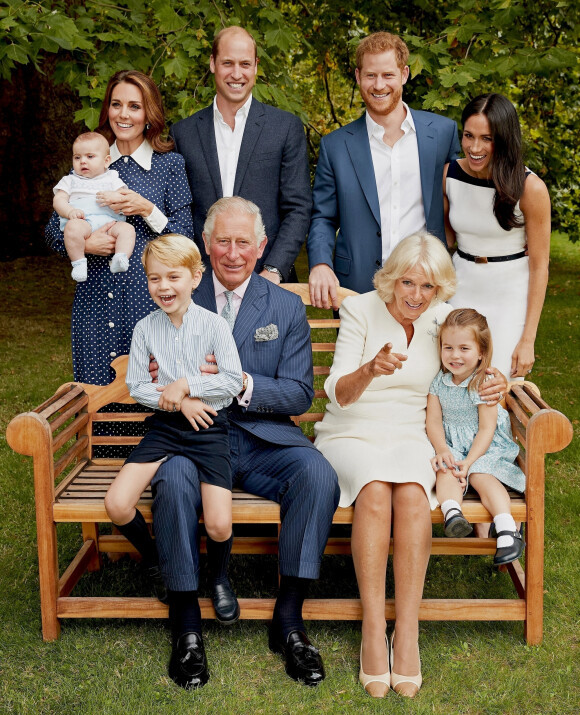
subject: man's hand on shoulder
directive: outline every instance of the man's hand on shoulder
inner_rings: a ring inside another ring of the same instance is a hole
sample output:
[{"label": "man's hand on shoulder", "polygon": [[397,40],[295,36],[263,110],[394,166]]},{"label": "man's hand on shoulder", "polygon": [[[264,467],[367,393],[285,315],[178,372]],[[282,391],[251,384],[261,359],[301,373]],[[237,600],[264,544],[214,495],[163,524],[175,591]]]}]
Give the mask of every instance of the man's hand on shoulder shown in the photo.
[{"label": "man's hand on shoulder", "polygon": [[309,286],[311,302],[314,307],[328,309],[332,306],[334,310],[338,310],[337,288],[340,284],[333,270],[326,263],[321,263],[314,266],[310,272],[309,281]]}]

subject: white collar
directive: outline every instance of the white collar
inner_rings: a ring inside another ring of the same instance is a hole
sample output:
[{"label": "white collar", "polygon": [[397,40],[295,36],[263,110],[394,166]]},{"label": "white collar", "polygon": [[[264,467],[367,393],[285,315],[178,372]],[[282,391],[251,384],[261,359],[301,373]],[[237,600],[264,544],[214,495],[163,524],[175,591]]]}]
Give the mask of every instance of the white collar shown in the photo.
[{"label": "white collar", "polygon": [[[369,138],[376,135],[381,141],[385,132],[385,128],[376,122],[370,115],[368,111],[366,111],[366,125]],[[405,134],[410,130],[416,132],[414,121],[410,109],[404,101],[403,105],[406,111],[406,115],[401,124],[400,128]]]},{"label": "white collar", "polygon": [[[251,279],[252,275],[250,275],[246,280],[232,291],[236,295],[241,299],[243,299],[249,283]],[[225,293],[227,289],[221,283],[217,278],[214,272],[212,270],[212,274],[214,289],[214,294],[216,297],[221,294]]]},{"label": "white collar", "polygon": [[[242,117],[247,119],[249,112],[252,100],[252,95],[251,93],[246,101],[237,111],[235,117]],[[217,100],[217,94],[215,94],[213,102],[213,108],[214,116],[220,120],[225,123],[223,117],[223,116],[218,107]]]},{"label": "white collar", "polygon": [[[147,172],[151,169],[153,150],[151,146],[147,140],[144,140],[134,152],[130,155],[133,160]],[[114,162],[123,156],[119,150],[115,141],[110,148],[111,161]]]}]

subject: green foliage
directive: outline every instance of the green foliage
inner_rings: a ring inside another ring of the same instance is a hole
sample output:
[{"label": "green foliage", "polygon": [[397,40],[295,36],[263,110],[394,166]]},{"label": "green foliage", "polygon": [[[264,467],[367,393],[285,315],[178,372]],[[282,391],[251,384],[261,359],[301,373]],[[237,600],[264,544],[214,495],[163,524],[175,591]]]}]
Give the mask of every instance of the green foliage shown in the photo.
[{"label": "green foliage", "polygon": [[9,78],[18,64],[32,63],[42,73],[45,60],[54,53],[59,57],[53,80],[67,83],[83,103],[75,118],[94,129],[107,80],[116,69],[135,68],[151,74],[161,87],[170,121],[184,117],[210,102],[214,94],[207,63],[214,34],[225,25],[242,24],[255,36],[259,47],[259,80],[255,90],[256,97],[298,114],[305,122],[314,158],[320,136],[360,115],[361,107],[353,76],[354,52],[360,37],[383,28],[402,35],[410,47],[411,78],[404,91],[407,103],[458,118],[469,98],[487,91],[501,91],[516,103],[524,129],[530,167],[546,180],[552,194],[554,227],[567,232],[573,241],[578,237],[580,209],[579,164],[575,143],[580,131],[579,50],[580,7],[575,0],[536,0],[430,0],[378,2],[363,0],[346,7],[341,0],[157,0],[146,4],[138,0],[101,1],[61,0],[0,0],[0,77]]}]

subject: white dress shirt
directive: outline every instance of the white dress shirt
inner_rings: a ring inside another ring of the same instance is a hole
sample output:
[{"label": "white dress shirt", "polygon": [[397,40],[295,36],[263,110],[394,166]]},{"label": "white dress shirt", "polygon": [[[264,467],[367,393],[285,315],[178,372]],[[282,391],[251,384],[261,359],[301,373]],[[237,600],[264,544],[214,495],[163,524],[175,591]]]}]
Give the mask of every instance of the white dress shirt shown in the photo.
[{"label": "white dress shirt", "polygon": [[[153,149],[147,140],[144,140],[134,152],[129,156],[146,171],[150,171],[151,167],[151,161],[153,153]],[[146,224],[157,234],[161,234],[168,222],[167,218],[158,207],[154,205],[152,212],[149,216],[143,218]],[[123,157],[124,161],[127,162],[128,158],[120,153],[115,141],[110,148],[112,163]]]},{"label": "white dress shirt", "polygon": [[235,178],[241,145],[252,98],[252,94],[242,107],[236,112],[234,130],[225,122],[217,104],[217,94],[213,104],[214,128],[222,187],[223,198],[233,196]]},{"label": "white dress shirt", "polygon": [[[214,272],[212,274],[215,294],[217,314],[221,314],[226,304],[227,300],[225,295],[226,289],[216,277]],[[251,278],[251,276],[233,291],[232,301],[236,315],[237,316],[241,303]],[[236,397],[239,405],[246,407],[250,404],[253,391],[253,377],[249,374],[245,372],[247,379],[247,385],[246,389],[242,395]]]},{"label": "white dress shirt", "polygon": [[384,263],[394,248],[403,238],[426,228],[421,185],[419,158],[416,131],[412,116],[407,105],[403,103],[407,114],[400,127],[404,134],[391,148],[383,140],[385,130],[366,113],[366,121],[378,195],[381,221],[382,249],[382,262]]}]

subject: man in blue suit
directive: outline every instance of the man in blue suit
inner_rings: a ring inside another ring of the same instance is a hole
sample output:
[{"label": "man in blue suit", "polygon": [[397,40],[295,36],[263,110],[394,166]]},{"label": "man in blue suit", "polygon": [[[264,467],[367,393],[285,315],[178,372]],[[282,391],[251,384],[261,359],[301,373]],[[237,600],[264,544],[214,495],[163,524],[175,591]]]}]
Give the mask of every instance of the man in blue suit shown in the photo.
[{"label": "man in blue suit", "polygon": [[398,37],[383,31],[364,38],[358,46],[356,56],[356,78],[367,112],[360,118],[322,138],[313,191],[313,209],[307,245],[310,269],[309,283],[312,303],[318,307],[329,308],[329,299],[336,310],[336,286],[340,285],[361,292],[373,290],[372,277],[399,241],[411,234],[427,230],[445,242],[442,183],[443,166],[458,155],[460,147],[455,122],[429,112],[411,110],[402,100],[403,87],[409,76],[407,45]]},{"label": "man in blue suit", "polygon": [[[314,396],[310,331],[301,299],[253,273],[267,242],[258,206],[237,196],[220,199],[208,212],[203,235],[212,270],[207,271],[193,298],[198,305],[235,320],[233,332],[244,373],[243,390],[228,409],[233,483],[246,491],[280,503],[282,525],[279,540],[279,562],[281,581],[269,635],[269,648],[284,655],[288,675],[308,685],[316,685],[325,678],[321,658],[306,636],[301,610],[310,581],[318,577],[320,563],[339,498],[338,477],[330,465],[289,417],[307,411]],[[177,684],[186,688],[202,687],[209,677],[201,633],[201,618],[197,595],[198,583],[198,520],[202,506],[198,474],[194,463],[182,457],[174,457],[160,467],[153,481],[154,496],[153,515],[161,568],[168,590],[173,646],[168,673]],[[228,584],[220,606],[234,612],[237,608],[235,597]],[[220,366],[204,366],[205,371],[216,371]]]},{"label": "man in blue suit", "polygon": [[215,78],[216,94],[212,105],[177,123],[171,128],[177,151],[184,156],[192,197],[192,209],[195,239],[203,256],[202,231],[208,209],[218,198],[239,195],[259,205],[269,241],[257,262],[257,271],[273,282],[278,283],[282,280],[296,281],[293,264],[306,238],[311,212],[311,191],[306,139],[301,121],[292,114],[262,103],[251,97],[256,78],[258,62],[255,40],[245,29],[233,26],[220,31],[214,39],[209,67]]}]

